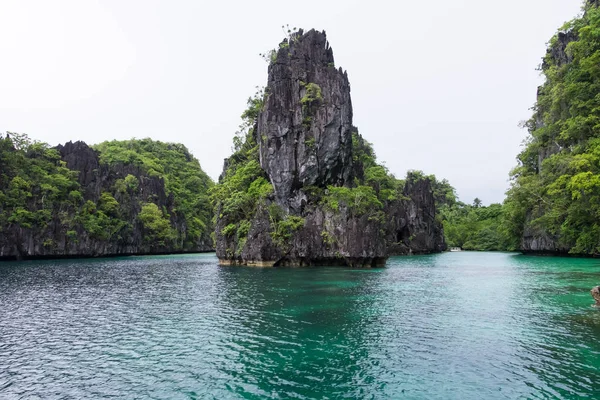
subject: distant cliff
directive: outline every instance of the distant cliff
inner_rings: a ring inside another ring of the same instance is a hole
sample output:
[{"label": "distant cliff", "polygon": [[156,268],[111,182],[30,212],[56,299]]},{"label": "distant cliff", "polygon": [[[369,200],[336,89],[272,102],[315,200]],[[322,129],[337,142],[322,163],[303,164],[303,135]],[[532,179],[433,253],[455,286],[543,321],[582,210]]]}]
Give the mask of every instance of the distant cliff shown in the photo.
[{"label": "distant cliff", "polygon": [[382,265],[390,254],[428,253],[445,250],[442,227],[435,217],[436,212],[431,186],[427,181],[397,180],[382,166],[377,164],[372,148],[362,137],[352,123],[353,114],[347,73],[336,67],[325,33],[313,31],[293,33],[266,57],[270,61],[267,87],[248,102],[250,108],[243,114],[245,131],[236,140],[236,152],[226,161],[223,173],[213,193],[216,209],[216,253],[222,264],[277,265],[329,265],[374,266]]},{"label": "distant cliff", "polygon": [[504,211],[513,236],[520,239],[520,247],[524,252],[557,254],[600,255],[600,40],[600,13],[597,0],[589,0],[585,3],[583,15],[564,25],[550,41],[541,67],[546,82],[538,89],[534,115],[526,124],[529,134],[526,146],[518,157],[519,165],[513,172],[513,183],[505,203]]},{"label": "distant cliff", "polygon": [[82,142],[69,143],[52,148],[42,143],[35,143],[22,135],[10,134],[0,140],[0,258],[17,258],[151,254],[187,251],[211,251],[212,214],[207,192],[212,185],[210,178],[202,171],[198,162],[183,145],[162,143],[148,139],[103,143],[92,148]]},{"label": "distant cliff", "polygon": [[399,199],[387,201],[385,206],[386,222],[386,241],[388,255],[428,254],[445,251],[447,247],[444,238],[444,233],[433,194],[432,181],[433,177],[425,176],[415,173],[409,172],[404,182],[398,189],[399,193]]}]

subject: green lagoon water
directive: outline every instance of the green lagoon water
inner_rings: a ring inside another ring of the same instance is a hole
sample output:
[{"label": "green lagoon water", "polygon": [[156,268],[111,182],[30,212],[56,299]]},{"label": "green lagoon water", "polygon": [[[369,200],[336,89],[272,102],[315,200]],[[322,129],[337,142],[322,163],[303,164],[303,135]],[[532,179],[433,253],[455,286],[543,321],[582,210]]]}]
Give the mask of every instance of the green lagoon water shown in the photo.
[{"label": "green lagoon water", "polygon": [[218,266],[214,255],[201,255],[0,263],[0,399],[225,399],[229,398],[362,399],[445,399],[600,398],[600,310],[592,306],[591,287],[600,284],[600,260],[532,257],[502,253],[460,253],[390,259],[385,269],[355,270],[346,268],[264,269]]}]

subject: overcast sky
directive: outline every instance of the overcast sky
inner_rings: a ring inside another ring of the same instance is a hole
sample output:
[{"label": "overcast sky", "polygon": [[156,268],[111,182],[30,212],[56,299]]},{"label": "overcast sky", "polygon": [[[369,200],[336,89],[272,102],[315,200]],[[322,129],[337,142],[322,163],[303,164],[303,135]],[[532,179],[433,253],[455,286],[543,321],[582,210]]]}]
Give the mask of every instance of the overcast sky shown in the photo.
[{"label": "overcast sky", "polygon": [[0,131],[17,131],[53,145],[71,140],[84,140],[90,144],[113,139],[145,138],[184,143],[200,161],[203,168],[215,180],[221,171],[223,159],[231,153],[231,141],[247,99],[258,86],[266,85],[267,63],[257,55],[276,46],[284,36],[280,25],[326,30],[337,64],[347,70],[352,88],[355,122],[366,139],[373,143],[379,159],[400,178],[410,169],[419,169],[450,181],[463,201],[470,202],[477,196],[486,203],[503,201],[509,174],[526,133],[517,127],[519,121],[529,118],[541,78],[536,68],[545,52],[545,44],[561,24],[580,13],[581,0],[514,0],[342,1],[308,0],[292,1],[110,0],[104,1],[82,0],[62,1],[0,0]]}]

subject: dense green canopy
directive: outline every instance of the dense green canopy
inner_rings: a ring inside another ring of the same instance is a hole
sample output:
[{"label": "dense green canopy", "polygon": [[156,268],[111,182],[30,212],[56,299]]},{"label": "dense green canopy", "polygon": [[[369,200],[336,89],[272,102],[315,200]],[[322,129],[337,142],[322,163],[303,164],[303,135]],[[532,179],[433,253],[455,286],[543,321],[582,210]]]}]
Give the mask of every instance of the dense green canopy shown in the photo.
[{"label": "dense green canopy", "polygon": [[11,133],[5,137],[0,137],[0,231],[5,231],[10,225],[17,225],[26,228],[42,227],[48,224],[56,212],[72,213],[82,205],[83,197],[77,179],[78,173],[67,168],[56,149],[51,148],[45,143],[33,142],[25,135]]},{"label": "dense green canopy", "polygon": [[[199,237],[212,229],[212,209],[207,192],[213,185],[212,181],[201,168],[198,160],[192,156],[184,145],[175,143],[165,143],[148,139],[133,139],[122,141],[109,141],[93,146],[100,154],[100,162],[109,166],[120,164],[131,164],[139,166],[148,175],[162,178],[165,184],[166,194],[174,197],[174,208],[170,211],[181,215],[186,225],[186,231],[184,237],[174,229],[172,233],[176,249],[185,249],[191,247]],[[154,224],[155,239],[169,243],[169,224]],[[148,225],[157,218],[148,219],[152,212],[157,213],[158,207],[145,204],[138,217]],[[117,181],[116,186],[130,185],[126,176],[122,183]]]},{"label": "dense green canopy", "polygon": [[[76,243],[82,233],[92,240],[131,245],[132,232],[138,227],[142,226],[145,245],[166,250],[180,250],[195,249],[200,238],[209,236],[212,229],[212,212],[207,193],[213,182],[202,170],[198,162],[182,144],[164,143],[148,139],[105,142],[93,147],[98,151],[100,168],[94,172],[93,190],[79,185],[79,171],[69,169],[56,148],[52,148],[46,143],[36,142],[21,134],[10,133],[0,139],[0,230],[7,235],[21,233],[24,228],[32,231],[36,241],[43,241],[45,247],[53,248],[56,240],[65,236]],[[159,207],[156,196],[162,191],[169,199],[169,208]],[[149,178],[162,183],[152,188],[144,190],[143,185]],[[135,175],[120,171],[139,171]]]},{"label": "dense green canopy", "polygon": [[518,157],[519,166],[512,171],[513,183],[505,203],[506,223],[513,237],[520,238],[526,232],[530,235],[548,235],[556,241],[557,247],[574,254],[597,254],[600,250],[600,11],[595,5],[587,5],[583,15],[564,25],[549,43],[549,49],[542,65],[542,71],[546,79],[538,94],[533,116],[526,124],[530,134],[524,149]]}]

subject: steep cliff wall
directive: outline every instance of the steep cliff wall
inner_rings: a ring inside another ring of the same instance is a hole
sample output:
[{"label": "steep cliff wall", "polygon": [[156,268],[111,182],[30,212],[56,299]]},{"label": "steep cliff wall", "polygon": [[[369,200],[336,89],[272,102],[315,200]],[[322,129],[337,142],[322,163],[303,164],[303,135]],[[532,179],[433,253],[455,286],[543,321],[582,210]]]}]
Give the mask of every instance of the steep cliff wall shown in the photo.
[{"label": "steep cliff wall", "polygon": [[[209,205],[206,194],[211,182],[198,167],[196,179],[198,198],[206,197],[205,204],[197,204],[205,210],[205,214],[193,212],[198,221],[191,221],[191,214],[182,209],[182,197],[166,187],[164,177],[139,162],[123,162],[107,163],[102,161],[100,152],[91,148],[82,142],[68,143],[52,149],[40,144],[26,144],[24,148],[18,149],[11,145],[12,139],[1,139],[3,147],[2,157],[8,164],[0,179],[3,196],[0,202],[0,258],[17,258],[118,255],[123,254],[152,254],[185,251],[210,251],[212,247]],[[166,148],[171,145],[144,140],[131,142]],[[172,152],[184,162],[189,153],[178,148]],[[204,225],[201,232],[197,224]]]},{"label": "steep cliff wall", "polygon": [[269,67],[266,102],[258,120],[258,129],[261,165],[270,178],[275,190],[275,196],[279,205],[285,208],[292,207],[293,211],[299,211],[301,199],[297,197],[302,187],[311,186],[343,185],[349,181],[352,169],[351,146],[352,108],[347,74],[334,67],[333,53],[323,33],[312,30],[305,34],[293,36],[287,46],[281,46],[274,61]]},{"label": "steep cliff wall", "polygon": [[599,138],[600,101],[597,95],[600,90],[600,82],[598,70],[600,49],[597,38],[600,30],[600,12],[597,0],[585,2],[583,15],[565,24],[550,41],[541,67],[547,81],[538,89],[534,115],[526,124],[530,134],[527,144],[518,158],[520,164],[514,171],[514,182],[505,203],[507,219],[512,225],[512,234],[520,239],[520,247],[524,252],[533,253],[591,255],[600,254],[598,207],[600,197]]},{"label": "steep cliff wall", "polygon": [[388,255],[427,254],[445,251],[447,247],[444,238],[444,232],[436,214],[436,206],[429,178],[417,179],[409,174],[402,190],[402,199],[391,201],[386,205],[386,240],[388,248]]},{"label": "steep cliff wall", "polygon": [[[441,224],[428,216],[436,213],[431,188],[414,183],[405,185],[391,176],[383,166],[377,164],[371,148],[352,125],[352,108],[347,73],[335,67],[333,55],[324,32],[301,31],[284,40],[273,54],[264,98],[251,99],[246,116],[255,116],[256,123],[247,122],[249,129],[243,145],[227,162],[215,195],[217,221],[216,226],[217,254],[222,264],[277,265],[329,265],[378,266],[384,263],[388,255],[438,251],[444,248]],[[396,222],[391,224],[388,217],[393,214]]]}]

